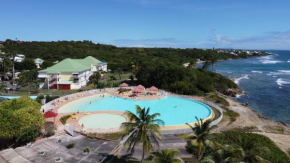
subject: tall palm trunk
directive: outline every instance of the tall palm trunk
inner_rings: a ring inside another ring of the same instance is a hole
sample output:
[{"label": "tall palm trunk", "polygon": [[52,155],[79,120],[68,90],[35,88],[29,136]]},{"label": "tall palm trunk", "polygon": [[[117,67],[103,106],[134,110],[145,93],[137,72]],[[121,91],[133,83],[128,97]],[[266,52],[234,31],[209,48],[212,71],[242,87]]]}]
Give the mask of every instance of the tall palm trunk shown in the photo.
[{"label": "tall palm trunk", "polygon": [[199,142],[198,145],[197,158],[199,160],[201,156],[202,148],[202,142]]}]

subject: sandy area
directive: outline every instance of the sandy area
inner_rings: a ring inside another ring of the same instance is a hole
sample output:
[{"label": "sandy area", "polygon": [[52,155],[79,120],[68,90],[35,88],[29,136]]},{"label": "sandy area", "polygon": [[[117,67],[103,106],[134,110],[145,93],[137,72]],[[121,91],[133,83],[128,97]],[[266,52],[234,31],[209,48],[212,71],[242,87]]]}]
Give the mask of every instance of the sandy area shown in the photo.
[{"label": "sandy area", "polygon": [[274,121],[264,117],[259,113],[255,111],[248,107],[246,107],[237,102],[230,98],[226,98],[230,105],[229,108],[230,109],[240,114],[240,116],[234,122],[230,122],[229,118],[225,117],[223,121],[219,124],[218,123],[218,128],[217,128],[212,131],[217,132],[227,130],[239,130],[251,132],[267,136],[268,137],[278,145],[281,149],[287,153],[290,149],[290,125],[285,123],[277,122]]}]

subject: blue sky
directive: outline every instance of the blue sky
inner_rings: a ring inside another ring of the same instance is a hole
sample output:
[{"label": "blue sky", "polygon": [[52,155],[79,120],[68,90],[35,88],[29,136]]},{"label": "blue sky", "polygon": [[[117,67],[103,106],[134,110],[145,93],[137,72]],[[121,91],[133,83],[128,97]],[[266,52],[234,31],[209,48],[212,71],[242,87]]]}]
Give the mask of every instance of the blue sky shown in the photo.
[{"label": "blue sky", "polygon": [[69,40],[91,40],[97,43],[113,44],[117,46],[142,47],[168,47],[191,48],[209,48],[213,47],[220,48],[270,49],[290,49],[290,0],[174,0],[24,0],[1,0],[0,19],[0,40],[4,40],[7,38],[16,38],[26,41],[46,41]]}]

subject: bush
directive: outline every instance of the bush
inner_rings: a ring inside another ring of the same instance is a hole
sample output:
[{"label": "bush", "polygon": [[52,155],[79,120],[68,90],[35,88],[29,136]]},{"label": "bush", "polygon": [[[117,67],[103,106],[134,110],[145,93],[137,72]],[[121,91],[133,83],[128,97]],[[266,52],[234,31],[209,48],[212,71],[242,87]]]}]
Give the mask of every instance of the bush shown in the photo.
[{"label": "bush", "polygon": [[45,98],[45,96],[43,95],[38,95],[36,99],[37,102],[41,104],[41,100]]},{"label": "bush", "polygon": [[62,116],[60,119],[60,121],[64,124],[66,124],[66,121],[72,116],[70,115],[64,115],[66,116]]},{"label": "bush", "polygon": [[110,76],[110,81],[116,80],[118,79],[114,76]]},{"label": "bush", "polygon": [[254,146],[261,147],[265,147],[271,150],[270,151],[269,153],[266,153],[256,154],[267,160],[273,163],[288,163],[290,162],[290,158],[278,147],[277,147],[275,143],[267,137],[262,135],[251,133],[240,132],[234,131],[228,131],[220,133],[211,135],[211,140],[218,143],[223,144],[235,145],[243,147],[246,144],[248,146],[252,144]]},{"label": "bush", "polygon": [[87,136],[88,138],[93,139],[95,138],[97,134],[95,133],[88,133]]},{"label": "bush", "polygon": [[47,103],[56,99],[60,97],[58,96],[53,96],[47,95],[46,98],[46,103]]},{"label": "bush", "polygon": [[85,153],[90,153],[91,151],[91,149],[88,145],[84,150]]},{"label": "bush", "polygon": [[38,129],[34,127],[29,127],[31,128],[28,128],[24,130],[23,130],[20,132],[19,133],[17,137],[16,142],[21,143],[21,144],[27,142],[34,142],[36,139],[40,134],[39,130]]},{"label": "bush", "polygon": [[71,143],[67,145],[66,148],[69,149],[74,148],[75,144],[76,143]]},{"label": "bush", "polygon": [[45,136],[48,137],[49,137],[55,134],[56,126],[55,127],[54,122],[46,122],[45,125],[45,129],[46,133]]}]

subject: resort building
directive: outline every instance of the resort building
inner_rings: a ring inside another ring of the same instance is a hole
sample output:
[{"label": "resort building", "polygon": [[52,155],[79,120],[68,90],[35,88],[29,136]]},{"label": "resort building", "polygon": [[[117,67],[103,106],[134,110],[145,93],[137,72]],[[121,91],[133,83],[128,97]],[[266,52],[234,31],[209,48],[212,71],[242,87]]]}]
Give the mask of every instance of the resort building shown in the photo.
[{"label": "resort building", "polygon": [[82,87],[82,86],[86,86],[90,76],[94,73],[92,72],[101,71],[107,71],[107,63],[103,62],[100,61],[93,57],[89,56],[83,59],[71,59],[69,58],[62,61],[49,68],[39,71],[38,78],[42,81],[39,86],[40,88],[45,89],[67,89],[65,90],[74,89],[78,89]]},{"label": "resort building", "polygon": [[43,60],[39,58],[35,59],[34,60],[35,65],[36,63],[37,68],[41,68],[40,67],[44,61],[45,60]]},{"label": "resort building", "polygon": [[[25,55],[21,54],[16,54],[15,58],[14,56],[14,61],[17,62],[23,62],[25,58]],[[12,60],[13,60],[13,58],[9,58]]]}]

